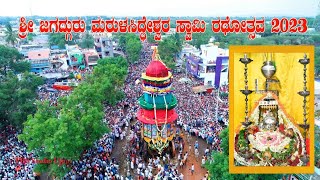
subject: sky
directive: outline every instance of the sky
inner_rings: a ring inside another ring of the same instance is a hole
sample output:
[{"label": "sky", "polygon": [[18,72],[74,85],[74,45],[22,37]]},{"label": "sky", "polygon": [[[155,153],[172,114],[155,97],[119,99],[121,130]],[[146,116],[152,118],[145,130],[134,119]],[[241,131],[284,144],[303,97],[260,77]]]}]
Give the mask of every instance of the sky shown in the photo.
[{"label": "sky", "polygon": [[193,16],[286,16],[307,17],[316,16],[320,11],[319,0],[156,0],[158,1],[152,0],[7,0],[0,5],[0,16],[28,16],[32,15],[49,16],[87,16],[91,15],[110,16]]}]

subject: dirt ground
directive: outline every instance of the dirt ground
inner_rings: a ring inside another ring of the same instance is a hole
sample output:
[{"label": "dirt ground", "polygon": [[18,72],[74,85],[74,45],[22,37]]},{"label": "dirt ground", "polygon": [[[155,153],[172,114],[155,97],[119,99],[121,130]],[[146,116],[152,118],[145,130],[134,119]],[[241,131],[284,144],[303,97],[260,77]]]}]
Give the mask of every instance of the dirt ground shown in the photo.
[{"label": "dirt ground", "polygon": [[[184,176],[184,180],[201,180],[204,176],[206,173],[206,169],[201,167],[201,158],[204,154],[204,152],[207,146],[207,144],[203,139],[195,137],[196,136],[191,136],[190,141],[192,148],[191,152],[188,153],[188,158],[187,163],[182,169],[178,168],[180,174],[181,172]],[[124,152],[124,147],[126,147],[127,142],[126,138],[122,140],[116,140],[114,149],[111,156],[115,158],[119,161],[120,167],[119,165],[120,173],[121,175],[126,176],[127,166],[126,158]],[[199,151],[200,155],[199,156],[197,160],[194,154],[194,144],[196,140],[198,140],[199,146]],[[185,143],[186,142],[183,153],[187,152],[189,149],[189,145],[186,139]],[[195,171],[192,176],[190,169],[192,164],[193,163],[195,167]],[[177,162],[177,156],[176,154],[174,161],[175,162]]]},{"label": "dirt ground", "polygon": [[[203,178],[206,173],[206,169],[201,167],[201,158],[204,154],[204,152],[207,146],[207,144],[203,139],[195,137],[196,136],[191,136],[190,143],[192,147],[191,154],[189,151],[188,156],[187,165],[180,171],[184,176],[184,180],[200,180]],[[193,147],[196,140],[198,140],[199,146],[199,150],[200,154],[198,158],[198,160],[195,156]],[[195,171],[193,175],[192,175],[190,170],[192,163],[193,163],[195,167]],[[189,147],[189,145],[187,142],[186,145],[184,148],[185,151],[188,151]]]}]

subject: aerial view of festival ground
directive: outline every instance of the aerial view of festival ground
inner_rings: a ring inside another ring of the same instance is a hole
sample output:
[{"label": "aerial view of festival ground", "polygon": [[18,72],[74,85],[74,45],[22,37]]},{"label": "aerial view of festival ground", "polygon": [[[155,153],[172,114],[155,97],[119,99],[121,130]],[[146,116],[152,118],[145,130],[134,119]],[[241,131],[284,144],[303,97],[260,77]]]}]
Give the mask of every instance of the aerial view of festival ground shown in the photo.
[{"label": "aerial view of festival ground", "polygon": [[[254,42],[260,44],[275,42],[276,37],[267,34],[258,40],[247,40],[247,34],[235,34],[230,36],[208,33],[194,35],[195,41],[185,42],[184,37],[176,33],[169,34],[161,41],[155,42],[151,34],[143,43],[136,34],[97,34],[84,33],[79,35],[75,34],[72,41],[66,41],[64,34],[29,34],[28,38],[16,41],[14,28],[17,24],[0,25],[0,31],[5,31],[6,37],[1,39],[0,52],[0,137],[0,179],[7,179],[162,179],[196,180],[217,179],[278,179],[289,175],[253,175],[247,174],[235,175],[229,173],[229,102],[228,67],[229,56],[228,43],[242,44]],[[316,35],[319,39],[309,36],[291,38],[290,44],[298,41],[302,44],[320,43],[320,35]],[[288,43],[283,36],[277,39],[282,44]],[[316,166],[319,167],[319,156],[316,155]],[[316,154],[319,150],[319,145],[316,146]]]}]

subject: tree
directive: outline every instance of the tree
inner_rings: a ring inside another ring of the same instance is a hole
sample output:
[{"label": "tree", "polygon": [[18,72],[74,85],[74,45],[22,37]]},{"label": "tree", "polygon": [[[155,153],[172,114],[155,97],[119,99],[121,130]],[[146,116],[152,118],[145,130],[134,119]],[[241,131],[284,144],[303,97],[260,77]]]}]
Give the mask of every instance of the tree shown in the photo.
[{"label": "tree", "polygon": [[305,36],[301,38],[301,42],[302,44],[313,45],[315,44],[314,39],[313,41],[312,37]]},{"label": "tree", "polygon": [[230,45],[243,45],[246,41],[248,39],[248,35],[246,34],[229,34],[226,36],[226,40],[225,41]]},{"label": "tree", "polygon": [[287,36],[279,35],[272,35],[274,36],[263,37],[259,39],[266,39],[277,45],[281,45],[285,43],[288,39]]},{"label": "tree", "polygon": [[176,45],[179,51],[183,50],[182,49],[182,42],[181,37],[179,33],[175,33],[174,36],[174,40],[175,38]]},{"label": "tree", "polygon": [[263,37],[273,36],[274,35],[271,31],[272,27],[270,24],[267,24],[265,28],[264,34],[263,32],[261,35]]},{"label": "tree", "polygon": [[118,35],[119,41],[118,46],[119,44],[119,46],[122,50],[123,51],[125,52],[126,44],[126,36],[121,34],[122,35]]},{"label": "tree", "polygon": [[308,23],[308,27],[313,28],[314,28],[315,18],[313,17],[308,17],[306,18]]},{"label": "tree", "polygon": [[13,30],[11,24],[9,23],[6,24],[5,37],[5,41],[13,47],[14,47],[14,46],[17,41],[17,32]]},{"label": "tree", "polygon": [[317,15],[314,20],[314,26],[315,30],[319,32],[320,30],[320,15]]},{"label": "tree", "polygon": [[[52,160],[55,158],[65,159],[71,161],[78,160],[83,152],[85,150],[93,146],[94,143],[109,131],[107,127],[103,122],[104,113],[103,102],[107,102],[113,105],[123,97],[120,89],[124,82],[127,72],[127,61],[122,57],[103,59],[99,60],[97,65],[92,75],[89,75],[85,81],[75,88],[71,95],[59,99],[57,107],[49,106],[49,102],[37,103],[38,111],[33,115],[29,115],[28,119],[24,125],[23,133],[18,138],[26,143],[29,151],[34,151],[35,155],[41,159],[46,158]],[[55,163],[50,164],[37,164],[35,170],[39,172],[48,172],[53,176],[62,177],[70,170],[70,166],[65,164],[61,166]]]},{"label": "tree", "polygon": [[33,33],[29,33],[27,36],[28,41],[33,41],[33,39],[36,35]]},{"label": "tree", "polygon": [[[54,106],[50,106],[48,100],[43,103],[37,102],[37,112],[33,115],[29,115],[27,120],[24,125],[23,133],[18,136],[19,139],[24,141],[27,145],[29,151],[34,150],[37,159],[45,159],[43,158],[51,159],[51,152],[54,148],[53,139],[58,137],[55,137],[55,133],[59,130],[59,125],[60,121],[58,120],[57,115],[58,107]],[[43,172],[48,171],[49,167],[56,165],[52,164],[37,164],[35,167],[36,172]]]},{"label": "tree", "polygon": [[138,61],[142,47],[140,40],[136,38],[130,38],[126,40],[126,52],[128,60],[130,63],[134,63],[134,62]]},{"label": "tree", "polygon": [[[0,123],[1,121],[0,127],[8,125],[14,125],[19,128],[26,119],[28,114],[35,112],[35,107],[33,103],[36,97],[36,91],[37,87],[43,83],[42,78],[36,76],[28,73],[30,69],[30,63],[22,60],[22,56],[16,49],[4,46],[0,46]],[[19,77],[17,76],[19,73]]]},{"label": "tree", "polygon": [[158,42],[154,40],[154,35],[150,34],[152,33],[146,32],[147,39],[148,43],[152,43],[151,44]]},{"label": "tree", "polygon": [[124,84],[125,79],[127,75],[127,70],[128,64],[126,60],[122,57],[116,57],[114,58],[109,58],[101,59],[97,62],[102,65],[97,67],[96,67],[94,72],[96,76],[101,78],[96,78],[92,79],[96,84],[100,84],[101,88],[101,92],[100,93],[104,95],[106,99],[107,102],[112,105],[115,105],[116,102],[123,98],[124,95],[122,91],[120,91],[121,86]]},{"label": "tree", "polygon": [[65,47],[66,42],[65,37],[65,35],[61,33],[53,33],[51,34],[50,35],[49,40],[50,46],[52,46],[57,45],[60,49],[64,49]]},{"label": "tree", "polygon": [[179,35],[171,35],[159,43],[158,48],[159,54],[164,63],[171,69],[174,69],[176,64],[175,61],[175,59],[178,53],[181,51],[182,47],[182,46]]},{"label": "tree", "polygon": [[72,33],[72,41],[71,42],[69,41],[67,42],[71,45],[72,44],[75,44],[79,42],[80,38],[80,34],[78,33]]},{"label": "tree", "polygon": [[141,41],[140,40],[138,36],[134,34],[127,33],[125,34],[118,34],[117,36],[119,40],[119,45],[124,53],[127,55],[127,59],[129,63],[133,63],[137,61],[139,59],[142,47]]},{"label": "tree", "polygon": [[221,141],[221,147],[223,150],[223,152],[213,152],[212,155],[213,161],[211,162],[207,162],[206,167],[208,169],[210,176],[213,180],[223,179],[230,180],[270,180],[279,179],[283,176],[282,175],[276,174],[274,175],[270,174],[266,175],[260,174],[230,174],[229,171],[229,127],[228,127],[221,132],[219,136],[222,140]]},{"label": "tree", "polygon": [[197,48],[199,49],[200,47],[200,45],[204,44],[208,44],[208,43],[210,39],[213,35],[213,32],[212,34],[211,30],[212,29],[208,30],[208,27],[204,33],[194,33],[192,39],[193,40],[189,43],[191,44]]},{"label": "tree", "polygon": [[83,48],[90,49],[88,48],[93,48],[94,44],[94,40],[93,36],[88,33],[86,33],[84,37],[82,39],[80,43],[80,47]]},{"label": "tree", "polygon": [[33,114],[36,110],[36,106],[33,104],[37,96],[36,91],[37,87],[43,83],[42,78],[38,77],[27,72],[21,75],[21,80],[16,75],[11,72],[9,72],[5,77],[1,79],[0,84],[0,116],[1,122],[0,126],[13,125],[19,128],[21,127],[23,122],[27,119],[28,114]]},{"label": "tree", "polygon": [[312,40],[313,40],[315,45],[319,45],[320,43],[320,35],[314,35],[313,37],[312,35]]},{"label": "tree", "polygon": [[14,48],[10,48],[2,45],[0,45],[0,74],[6,76],[7,72],[11,70],[12,71],[16,73],[23,73],[21,72],[29,71],[31,67],[30,65],[31,64],[24,61],[22,61],[23,56]]},{"label": "tree", "polygon": [[75,44],[75,42],[78,38],[79,35],[76,33],[72,34],[72,41],[67,41],[65,38],[65,34],[63,33],[54,33],[50,34],[49,38],[49,42],[50,46],[52,46],[57,45],[60,49],[64,49],[66,44],[71,45]]}]

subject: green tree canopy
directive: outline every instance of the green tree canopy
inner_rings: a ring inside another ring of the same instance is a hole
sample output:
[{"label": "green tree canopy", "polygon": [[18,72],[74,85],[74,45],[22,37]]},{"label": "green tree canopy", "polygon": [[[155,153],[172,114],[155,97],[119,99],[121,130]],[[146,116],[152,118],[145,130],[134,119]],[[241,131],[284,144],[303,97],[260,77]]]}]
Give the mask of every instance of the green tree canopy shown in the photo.
[{"label": "green tree canopy", "polygon": [[315,65],[314,63],[315,67],[315,74],[318,75],[320,74],[320,47],[315,47]]},{"label": "green tree canopy", "polygon": [[30,64],[30,63],[23,61],[23,55],[19,53],[17,49],[13,48],[5,47],[7,46],[0,45],[0,74],[5,76],[6,75],[8,71],[12,71],[15,73],[21,73],[27,71],[29,71],[31,67]]},{"label": "green tree canopy", "polygon": [[33,33],[28,33],[27,38],[28,41],[33,41],[33,39],[36,35]]},{"label": "green tree canopy", "polygon": [[146,32],[147,39],[148,43],[153,43],[151,44],[158,42],[154,40],[154,35],[150,34],[152,33]]},{"label": "green tree canopy", "polygon": [[20,80],[16,75],[11,72],[9,72],[5,77],[0,80],[0,118],[1,122],[0,126],[13,125],[19,128],[21,127],[23,122],[26,121],[28,114],[32,114],[36,111],[36,107],[34,104],[37,95],[36,90],[39,85],[43,84],[43,79],[34,75],[30,74],[27,72],[21,75]]},{"label": "green tree canopy", "polygon": [[127,55],[127,59],[129,63],[133,63],[137,61],[138,61],[141,52],[142,46],[141,42],[138,36],[134,34],[127,33],[125,34],[117,34],[117,38],[119,39],[119,45],[124,53]]},{"label": "green tree canopy", "polygon": [[0,45],[0,127],[7,125],[13,125],[19,128],[26,119],[27,119],[27,115],[35,112],[35,106],[33,103],[36,97],[36,91],[37,87],[43,83],[43,79],[34,75],[27,73],[30,69],[30,63],[22,60],[22,56],[16,49]]},{"label": "green tree canopy", "polygon": [[[53,160],[55,158],[71,160],[78,160],[83,151],[93,146],[94,142],[101,138],[103,134],[108,132],[108,128],[103,122],[104,113],[103,108],[103,101],[113,105],[124,96],[121,89],[127,74],[127,61],[122,57],[116,58],[108,58],[99,60],[97,65],[92,75],[89,75],[85,81],[75,88],[71,95],[59,99],[58,107],[51,107],[48,102],[42,103],[37,103],[38,111],[33,115],[29,115],[27,121],[24,125],[23,133],[18,137],[27,144],[29,151],[33,150],[40,160],[45,158]],[[64,176],[69,169],[68,165],[59,166],[58,164],[54,164],[36,165],[35,170],[42,172],[48,172],[52,175],[60,177]]]},{"label": "green tree canopy", "polygon": [[11,24],[8,22],[5,27],[6,27],[5,34],[5,41],[9,44],[13,46],[14,46],[17,41],[18,36],[16,31],[13,30]]},{"label": "green tree canopy", "polygon": [[65,48],[65,44],[74,45],[77,40],[79,35],[76,33],[72,34],[72,41],[67,41],[65,38],[65,34],[63,33],[53,33],[51,34],[50,34],[49,38],[49,42],[50,46],[52,46],[57,45],[60,49],[64,49]]},{"label": "green tree canopy", "polygon": [[131,38],[126,40],[126,47],[125,47],[128,60],[130,63],[134,63],[134,62],[138,61],[142,47],[140,40],[136,38]]},{"label": "green tree canopy", "polygon": [[94,46],[94,40],[93,36],[88,33],[87,32],[81,40],[80,43],[80,47],[83,48],[90,49],[88,48],[93,48]]},{"label": "green tree canopy", "polygon": [[317,15],[314,20],[313,25],[314,23],[314,28],[317,29],[315,30],[319,32],[320,30],[320,15]]},{"label": "green tree canopy", "polygon": [[160,41],[158,47],[159,54],[162,60],[170,69],[174,69],[176,64],[175,59],[177,55],[181,50],[182,49],[182,45],[179,34],[176,33],[175,35],[172,35],[163,39],[163,41]]},{"label": "green tree canopy", "polygon": [[[190,44],[194,46],[199,49],[200,47],[200,45],[204,44],[208,44],[208,43],[210,39],[214,34],[213,34],[212,30],[207,28],[205,32],[203,33],[195,33],[191,36],[194,36],[192,37],[192,41],[190,41]],[[218,36],[217,34],[216,36]]]}]

